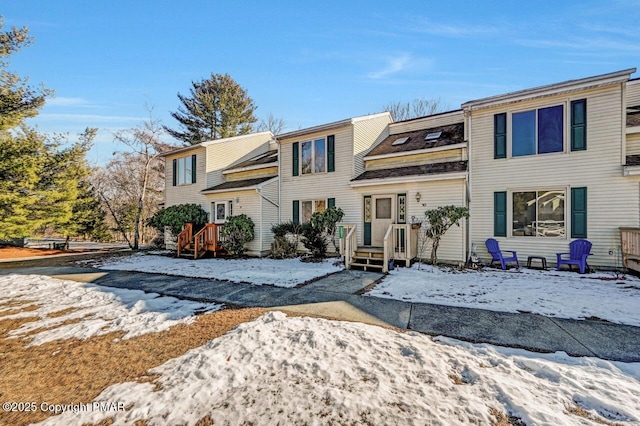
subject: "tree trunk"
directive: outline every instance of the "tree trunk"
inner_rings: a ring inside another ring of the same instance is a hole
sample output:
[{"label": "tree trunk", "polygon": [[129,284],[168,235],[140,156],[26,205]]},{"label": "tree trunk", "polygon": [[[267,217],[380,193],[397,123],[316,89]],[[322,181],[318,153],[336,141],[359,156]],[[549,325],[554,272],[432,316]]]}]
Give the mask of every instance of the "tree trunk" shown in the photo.
[{"label": "tree trunk", "polygon": [[437,250],[439,246],[440,241],[440,237],[434,237],[432,245],[431,258],[431,262],[433,266],[437,266],[438,259],[437,258]]},{"label": "tree trunk", "polygon": [[146,194],[146,190],[148,183],[149,169],[151,161],[147,155],[147,159],[144,170],[143,179],[140,196],[138,200],[138,204],[137,208],[135,224],[134,235],[134,239],[133,250],[138,250],[139,248],[140,232],[142,212],[143,211],[144,201]]}]

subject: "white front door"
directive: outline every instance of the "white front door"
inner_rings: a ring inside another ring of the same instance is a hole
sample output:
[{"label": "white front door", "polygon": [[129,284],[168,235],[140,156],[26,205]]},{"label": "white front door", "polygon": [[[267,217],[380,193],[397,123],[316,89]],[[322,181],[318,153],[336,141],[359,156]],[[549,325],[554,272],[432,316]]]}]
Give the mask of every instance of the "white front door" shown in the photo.
[{"label": "white front door", "polygon": [[383,244],[385,234],[389,226],[395,222],[395,195],[380,195],[372,197],[372,233],[371,244],[374,246],[382,246]]}]

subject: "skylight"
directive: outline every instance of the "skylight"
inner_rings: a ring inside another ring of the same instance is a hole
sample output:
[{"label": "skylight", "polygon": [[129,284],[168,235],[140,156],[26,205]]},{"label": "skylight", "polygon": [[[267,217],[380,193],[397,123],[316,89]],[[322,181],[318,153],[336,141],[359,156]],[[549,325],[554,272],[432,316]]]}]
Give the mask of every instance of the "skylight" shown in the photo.
[{"label": "skylight", "polygon": [[435,140],[441,137],[442,131],[440,131],[438,132],[428,133],[426,137],[425,136],[425,141]]},{"label": "skylight", "polygon": [[402,138],[397,139],[392,143],[392,147],[393,146],[401,145],[405,143],[409,140],[409,137],[404,137]]}]

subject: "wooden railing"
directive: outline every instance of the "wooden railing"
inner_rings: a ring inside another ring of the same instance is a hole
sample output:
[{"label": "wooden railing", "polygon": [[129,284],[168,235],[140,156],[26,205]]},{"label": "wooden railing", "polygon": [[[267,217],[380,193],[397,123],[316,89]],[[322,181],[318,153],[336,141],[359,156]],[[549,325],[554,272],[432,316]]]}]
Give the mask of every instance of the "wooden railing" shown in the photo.
[{"label": "wooden railing", "polygon": [[351,264],[354,252],[357,247],[357,233],[356,235],[357,226],[354,224],[346,224],[342,225],[339,225],[343,227],[343,237],[339,241],[339,247],[340,253],[343,258],[345,266],[345,269],[349,269]]},{"label": "wooden railing", "polygon": [[383,250],[384,258],[383,273],[387,273],[390,261],[405,261],[405,266],[409,267],[412,259],[417,256],[417,230],[413,230],[410,224],[391,224],[386,231],[383,244]]},{"label": "wooden railing", "polygon": [[206,253],[207,249],[206,232],[207,229],[206,226],[196,233],[194,237],[194,259],[197,259],[201,257]]},{"label": "wooden railing", "polygon": [[640,228],[620,227],[621,241],[622,257],[623,267],[625,268],[640,272]]},{"label": "wooden railing", "polygon": [[186,248],[188,248],[191,243],[192,239],[192,223],[185,223],[183,229],[183,231],[178,234],[177,241],[177,255],[180,256],[181,252]]}]

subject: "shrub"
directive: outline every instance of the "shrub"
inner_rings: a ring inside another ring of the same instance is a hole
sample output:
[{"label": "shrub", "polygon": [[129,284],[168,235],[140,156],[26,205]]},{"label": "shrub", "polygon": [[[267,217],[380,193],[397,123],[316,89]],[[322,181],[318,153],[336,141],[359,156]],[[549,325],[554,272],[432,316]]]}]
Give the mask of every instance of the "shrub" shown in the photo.
[{"label": "shrub", "polygon": [[236,216],[229,216],[221,230],[221,234],[222,238],[221,245],[227,252],[233,256],[242,256],[246,250],[245,245],[248,242],[252,241],[254,238],[254,223],[251,218],[244,214]]},{"label": "shrub", "polygon": [[274,240],[271,245],[271,257],[280,259],[287,258],[292,258],[297,256],[297,252],[302,226],[291,221],[279,223],[281,224],[272,225],[271,230],[274,235]]},{"label": "shrub", "polygon": [[326,253],[328,244],[326,236],[322,228],[318,226],[321,220],[322,219],[316,216],[322,213],[314,213],[312,216],[311,221],[303,224],[302,227],[302,241],[304,245],[311,253],[312,257],[317,258],[321,258],[326,256]]},{"label": "shrub", "polygon": [[453,225],[460,226],[460,221],[463,219],[469,218],[469,210],[465,207],[459,207],[452,205],[448,205],[425,211],[425,215],[430,225],[425,230],[426,239],[427,238],[432,241],[431,262],[434,265],[438,265],[437,252],[441,239],[449,228],[453,226]]},{"label": "shrub", "polygon": [[148,219],[147,224],[164,233],[165,226],[169,228],[174,236],[179,234],[182,230],[185,223],[192,223],[195,229],[200,228],[206,224],[208,220],[208,214],[199,204],[182,204],[168,207],[157,212],[152,217]]}]

